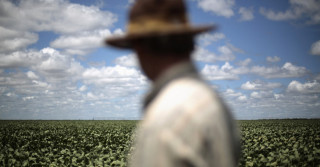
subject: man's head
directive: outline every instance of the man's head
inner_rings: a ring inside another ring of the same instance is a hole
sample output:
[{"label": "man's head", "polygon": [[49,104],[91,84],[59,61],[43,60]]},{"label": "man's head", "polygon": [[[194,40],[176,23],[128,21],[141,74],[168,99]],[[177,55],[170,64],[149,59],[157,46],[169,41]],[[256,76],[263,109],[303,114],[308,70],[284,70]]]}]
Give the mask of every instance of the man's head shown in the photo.
[{"label": "man's head", "polygon": [[209,26],[192,26],[189,24],[185,5],[183,0],[137,0],[129,12],[129,22],[127,27],[128,31],[126,35],[119,37],[110,38],[106,40],[107,44],[120,48],[132,49],[137,52],[140,64],[142,68],[149,78],[153,80],[164,70],[175,63],[186,60],[190,60],[190,54],[194,48],[194,44],[193,37],[198,34],[204,32],[214,29],[215,27],[211,25]]},{"label": "man's head", "polygon": [[141,67],[145,73],[151,80],[155,80],[159,74],[160,74],[165,70],[171,66],[182,61],[190,61],[190,54],[194,48],[194,43],[193,36],[184,35],[182,36],[167,36],[148,38],[140,39],[133,42],[132,47],[137,54],[139,62]]}]

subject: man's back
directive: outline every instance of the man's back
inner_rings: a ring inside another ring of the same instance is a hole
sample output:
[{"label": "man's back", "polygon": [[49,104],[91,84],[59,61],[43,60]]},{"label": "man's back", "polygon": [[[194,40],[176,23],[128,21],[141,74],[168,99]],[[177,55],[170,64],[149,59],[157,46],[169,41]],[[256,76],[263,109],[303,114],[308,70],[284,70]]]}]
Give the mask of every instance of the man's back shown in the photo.
[{"label": "man's back", "polygon": [[[138,132],[136,147],[133,159],[133,165],[138,167],[151,166],[164,166],[168,167],[173,166],[177,167],[182,166],[197,166],[201,167],[212,166],[236,166],[238,146],[237,130],[234,125],[232,119],[228,110],[217,95],[211,88],[200,79],[195,72],[180,76],[179,71],[176,75],[171,75],[172,79],[168,79],[154,98],[145,110],[145,116]],[[170,69],[172,71],[177,69]]]}]

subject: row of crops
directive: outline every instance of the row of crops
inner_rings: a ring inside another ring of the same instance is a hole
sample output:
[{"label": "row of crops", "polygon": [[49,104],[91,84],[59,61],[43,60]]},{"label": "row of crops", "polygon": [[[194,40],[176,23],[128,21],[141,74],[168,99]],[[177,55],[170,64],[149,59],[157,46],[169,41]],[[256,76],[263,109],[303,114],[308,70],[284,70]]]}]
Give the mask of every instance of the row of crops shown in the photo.
[{"label": "row of crops", "polygon": [[242,140],[242,157],[240,162],[240,166],[289,166],[304,167],[302,166],[311,167],[320,167],[320,120],[261,120],[257,121],[240,121]]},{"label": "row of crops", "polygon": [[[127,166],[127,156],[131,149],[132,135],[137,124],[137,121],[0,121],[0,166]],[[320,167],[320,120],[261,120],[257,121],[239,121],[242,138],[242,153],[239,166],[313,166]]]},{"label": "row of crops", "polygon": [[126,166],[127,157],[130,147],[132,132],[136,125],[136,121],[0,121],[0,166]]}]

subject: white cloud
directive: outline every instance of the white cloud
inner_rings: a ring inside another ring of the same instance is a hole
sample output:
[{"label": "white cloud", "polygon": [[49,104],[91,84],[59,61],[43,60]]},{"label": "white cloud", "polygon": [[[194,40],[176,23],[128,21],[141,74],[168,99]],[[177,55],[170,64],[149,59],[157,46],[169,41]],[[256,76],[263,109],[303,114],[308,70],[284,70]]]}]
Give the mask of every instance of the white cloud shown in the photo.
[{"label": "white cloud", "polygon": [[218,47],[218,51],[221,53],[218,55],[217,55],[214,53],[213,53],[206,49],[199,47],[198,46],[193,54],[193,58],[197,61],[200,61],[209,63],[213,63],[217,61],[231,61],[235,59],[235,56],[233,52],[232,48],[226,45]]},{"label": "white cloud", "polygon": [[35,97],[33,96],[26,96],[28,97],[23,97],[23,101],[25,101],[35,99]]},{"label": "white cloud", "polygon": [[33,79],[38,79],[39,78],[34,72],[30,71],[29,71],[25,74],[27,74],[28,78]]},{"label": "white cloud", "polygon": [[294,80],[293,82],[292,80],[288,86],[287,91],[290,92],[301,93],[305,94],[312,93],[310,94],[315,93],[320,93],[320,83],[316,81],[303,83]]},{"label": "white cloud", "polygon": [[250,63],[250,59],[248,59],[243,62],[239,62],[240,66],[236,67],[232,66],[229,62],[227,62],[222,66],[220,67],[216,65],[205,65],[205,66],[201,71],[202,74],[210,80],[234,80],[239,79],[239,75],[248,74],[252,74],[256,75],[261,76],[268,79],[273,78],[288,78],[301,77],[306,75],[309,71],[304,67],[294,65],[289,62],[285,63],[282,67],[275,66],[273,67],[257,66],[251,66],[253,67],[246,66]]},{"label": "white cloud", "polygon": [[240,96],[236,99],[239,101],[247,101],[247,96],[243,95],[241,96]]},{"label": "white cloud", "polygon": [[6,96],[11,97],[17,96],[15,95],[17,94],[10,92],[8,92],[6,95]]},{"label": "white cloud", "polygon": [[219,16],[223,16],[229,18],[234,15],[233,9],[232,9],[235,4],[235,1],[233,0],[197,0],[198,2],[198,6],[204,10],[204,11],[211,12]]},{"label": "white cloud", "polygon": [[146,79],[141,73],[141,72],[133,68],[126,67],[118,65],[117,65],[113,67],[103,67],[99,69],[97,68],[90,68],[85,70],[82,75],[83,75],[83,79],[84,83],[89,84],[93,84],[97,86],[102,87],[109,85],[120,86],[126,86],[133,87],[140,86],[146,83]]},{"label": "white cloud", "polygon": [[233,45],[229,43],[228,42],[226,46],[232,51],[238,53],[244,54],[245,52],[245,51],[241,49],[236,47]]},{"label": "white cloud", "polygon": [[198,38],[202,44],[203,46],[207,46],[211,44],[213,42],[215,42],[225,38],[225,35],[222,33],[207,33],[203,34],[199,36],[198,37]]},{"label": "white cloud", "polygon": [[273,91],[258,91],[260,92],[255,91],[251,93],[250,96],[252,98],[256,99],[269,98],[273,98],[274,96],[272,92]]},{"label": "white cloud", "polygon": [[49,88],[51,87],[51,85],[45,82],[34,80],[31,82],[38,87]]},{"label": "white cloud", "polygon": [[[104,30],[99,30],[79,32],[78,34],[67,35],[63,35],[61,36],[57,39],[51,42],[50,46],[54,48],[64,49],[67,54],[75,55],[85,55],[90,52],[94,49],[104,46],[104,42],[105,38],[109,37],[113,34],[107,29],[102,29]],[[115,30],[114,34],[118,33],[119,30]]]},{"label": "white cloud", "polygon": [[30,67],[37,64],[42,61],[48,58],[40,52],[38,51],[33,50],[30,50],[26,51],[17,51],[10,54],[0,54],[1,61],[0,62],[0,67],[8,68],[17,67]]},{"label": "white cloud", "polygon": [[248,100],[247,96],[240,92],[236,92],[235,90],[228,88],[230,89],[225,90],[227,91],[222,92],[223,97],[229,102],[231,101],[244,102]]},{"label": "white cloud", "polygon": [[15,86],[20,86],[26,84],[30,83],[29,82],[27,76],[26,77],[25,73],[10,73],[10,75],[5,73],[5,74],[0,75],[0,86],[2,86],[2,85],[10,87]]},{"label": "white cloud", "polygon": [[308,72],[308,70],[304,67],[294,65],[289,62],[286,62],[281,68],[279,67],[270,67],[258,66],[254,66],[252,67],[250,72],[254,74],[262,76],[266,78],[283,78],[300,77],[306,75]]},{"label": "white cloud", "polygon": [[264,82],[259,80],[258,80],[251,82],[252,81],[247,81],[247,82],[241,85],[241,89],[248,90],[269,90],[273,89],[278,88],[282,85],[279,83]]},{"label": "white cloud", "polygon": [[314,55],[320,56],[320,40],[318,40],[318,41],[312,44],[310,52],[313,56]]},{"label": "white cloud", "polygon": [[264,8],[260,8],[260,13],[269,19],[272,20],[278,21],[283,20],[296,19],[298,16],[290,10],[288,10],[285,12],[281,12],[277,13],[272,10],[268,10]]},{"label": "white cloud", "polygon": [[242,93],[238,92],[236,92],[232,89],[228,89],[224,92],[223,93],[224,95],[228,97],[239,97],[243,95]]},{"label": "white cloud", "polygon": [[14,52],[14,53],[6,55],[0,54],[1,61],[0,62],[0,67],[9,68],[13,68],[26,67],[33,71],[27,72],[27,76],[35,79],[40,76],[34,75],[36,73],[52,81],[58,81],[63,79],[74,80],[79,79],[83,70],[83,67],[72,57],[68,55],[62,54],[58,51],[52,48],[45,48],[39,51],[31,50]]},{"label": "white cloud", "polygon": [[47,59],[43,60],[43,61],[38,63],[37,65],[32,68],[38,71],[38,72],[48,79],[52,81],[58,81],[66,79],[71,80],[76,80],[80,78],[83,70],[83,68],[80,63],[70,56],[62,54],[58,51],[52,48],[45,48],[40,51]]},{"label": "white cloud", "polygon": [[285,97],[283,94],[274,94],[274,98],[277,100],[278,100]]},{"label": "white cloud", "polygon": [[242,61],[239,61],[238,65],[239,63],[239,65],[244,67],[249,65],[249,64],[253,61],[249,58],[246,59]]},{"label": "white cloud", "polygon": [[83,85],[78,89],[82,92],[87,90],[87,86],[86,85]]},{"label": "white cloud", "polygon": [[127,67],[138,67],[138,62],[137,58],[135,54],[129,54],[129,55],[117,57],[115,60],[115,64]]},{"label": "white cloud", "polygon": [[0,27],[0,53],[6,53],[19,50],[19,49],[23,49],[27,47],[29,45],[34,43],[38,41],[38,35],[34,33],[27,32],[17,31],[10,29],[5,28],[1,26]]},{"label": "white cloud", "polygon": [[266,59],[267,61],[272,63],[279,62],[281,60],[280,57],[276,56],[272,57],[268,56]]},{"label": "white cloud", "polygon": [[316,0],[303,0],[305,1],[297,0],[290,0],[289,3],[290,3],[290,7],[285,11],[281,12],[276,12],[270,9],[260,8],[260,13],[269,19],[278,21],[283,20],[290,20],[297,19],[305,17],[308,19],[308,23],[315,24],[319,24],[320,22],[320,2]]},{"label": "white cloud", "polygon": [[232,73],[233,67],[227,61],[220,69],[219,66],[213,65],[205,65],[203,69],[201,70],[201,74],[204,75],[205,78],[209,80],[234,80],[239,79],[238,75]]},{"label": "white cloud", "polygon": [[240,7],[238,12],[241,16],[239,20],[242,21],[249,21],[253,19],[254,19],[253,10],[253,8]]},{"label": "white cloud", "polygon": [[15,4],[9,1],[0,1],[1,10],[2,14],[0,17],[0,24],[4,27],[11,29],[26,31],[53,31],[57,33],[66,34],[72,34],[76,32],[87,31],[109,27],[117,20],[116,16],[110,12],[106,11],[101,11],[98,7],[94,6],[85,6],[83,5],[70,3],[66,1],[53,1],[31,0],[26,1],[20,1]]}]

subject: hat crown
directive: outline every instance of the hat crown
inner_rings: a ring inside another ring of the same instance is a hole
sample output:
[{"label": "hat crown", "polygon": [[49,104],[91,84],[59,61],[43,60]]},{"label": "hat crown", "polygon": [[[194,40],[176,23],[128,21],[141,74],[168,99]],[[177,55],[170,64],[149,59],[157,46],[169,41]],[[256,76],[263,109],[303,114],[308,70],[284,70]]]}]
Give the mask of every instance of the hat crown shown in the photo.
[{"label": "hat crown", "polygon": [[107,44],[121,48],[132,48],[132,44],[135,40],[149,38],[160,38],[169,36],[186,35],[192,36],[204,32],[211,30],[216,27],[212,25],[202,26],[194,26],[190,25],[187,15],[187,10],[185,5],[184,0],[136,0],[129,13],[129,22],[127,25],[127,32],[125,36],[119,37],[110,38],[106,40]]},{"label": "hat crown", "polygon": [[183,24],[188,22],[186,15],[186,8],[184,3],[183,0],[137,0],[130,12],[129,17],[130,22],[138,22],[147,18],[158,20],[168,23],[174,23],[176,24],[181,23]]}]

